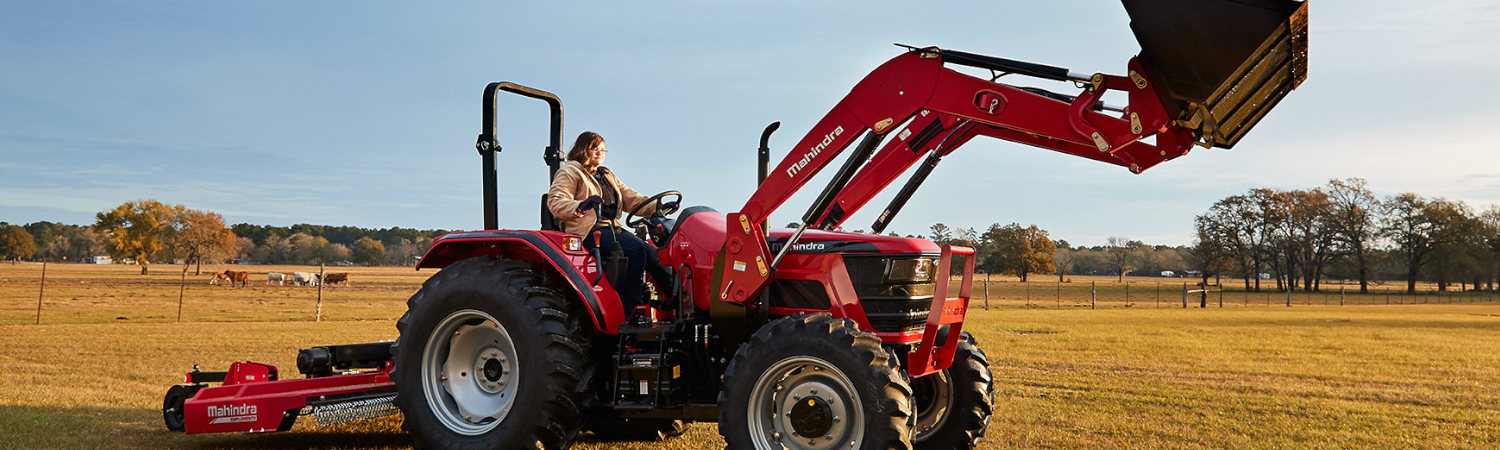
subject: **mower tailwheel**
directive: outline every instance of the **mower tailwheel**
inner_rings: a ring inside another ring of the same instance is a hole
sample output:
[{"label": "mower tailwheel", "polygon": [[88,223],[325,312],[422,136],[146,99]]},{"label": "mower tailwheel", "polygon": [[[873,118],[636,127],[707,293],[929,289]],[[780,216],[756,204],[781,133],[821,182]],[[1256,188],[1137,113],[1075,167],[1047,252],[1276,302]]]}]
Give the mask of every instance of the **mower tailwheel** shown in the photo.
[{"label": "mower tailwheel", "polygon": [[589,341],[581,330],[579,320],[556,290],[546,287],[526,262],[476,256],[450,265],[424,283],[423,288],[408,301],[408,310],[396,325],[401,335],[393,350],[395,365],[390,375],[397,387],[396,403],[405,415],[405,426],[413,433],[420,448],[568,448],[581,429],[580,399],[591,376],[586,357]]},{"label": "mower tailwheel", "polygon": [[181,384],[172,386],[164,396],[163,413],[165,424],[170,431],[179,432],[184,432],[186,423],[184,408],[186,400],[192,398],[205,385],[199,384]]},{"label": "mower tailwheel", "polygon": [[738,351],[724,373],[725,390],[720,393],[719,429],[730,448],[741,449],[911,449],[910,434],[914,420],[911,390],[888,351],[874,334],[859,330],[855,322],[820,314],[785,317],[760,328]]},{"label": "mower tailwheel", "polygon": [[962,332],[953,362],[948,369],[912,380],[917,417],[913,440],[917,449],[971,449],[980,441],[990,420],[993,400],[993,383],[987,357],[978,346],[976,340],[967,332]]}]

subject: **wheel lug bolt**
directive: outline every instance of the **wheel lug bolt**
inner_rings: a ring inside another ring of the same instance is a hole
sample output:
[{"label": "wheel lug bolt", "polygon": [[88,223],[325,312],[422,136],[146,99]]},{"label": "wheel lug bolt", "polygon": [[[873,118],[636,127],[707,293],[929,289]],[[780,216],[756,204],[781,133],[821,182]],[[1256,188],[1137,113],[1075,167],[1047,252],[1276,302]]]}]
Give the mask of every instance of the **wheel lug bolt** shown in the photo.
[{"label": "wheel lug bolt", "polygon": [[777,432],[774,432],[772,436],[774,440],[780,440],[782,437],[781,433]]},{"label": "wheel lug bolt", "polygon": [[817,390],[816,388],[812,388],[811,390],[810,388],[810,394],[816,395],[818,391]]},{"label": "wheel lug bolt", "polygon": [[832,419],[832,421],[836,423],[841,421],[840,417],[836,416],[835,415]]}]

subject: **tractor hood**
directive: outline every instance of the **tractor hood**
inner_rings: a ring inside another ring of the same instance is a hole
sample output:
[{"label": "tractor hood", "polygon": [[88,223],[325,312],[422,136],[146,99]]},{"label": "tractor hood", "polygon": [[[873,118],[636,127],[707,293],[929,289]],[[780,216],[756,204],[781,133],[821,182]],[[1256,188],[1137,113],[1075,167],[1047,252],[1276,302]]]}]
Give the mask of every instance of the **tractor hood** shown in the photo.
[{"label": "tractor hood", "polygon": [[[940,248],[933,242],[925,239],[875,235],[859,233],[813,230],[807,230],[794,246],[790,253],[874,253],[897,254],[927,254],[936,255],[940,253]],[[779,252],[783,244],[795,233],[795,229],[778,228],[770,230],[770,236],[767,240],[771,253]]]}]

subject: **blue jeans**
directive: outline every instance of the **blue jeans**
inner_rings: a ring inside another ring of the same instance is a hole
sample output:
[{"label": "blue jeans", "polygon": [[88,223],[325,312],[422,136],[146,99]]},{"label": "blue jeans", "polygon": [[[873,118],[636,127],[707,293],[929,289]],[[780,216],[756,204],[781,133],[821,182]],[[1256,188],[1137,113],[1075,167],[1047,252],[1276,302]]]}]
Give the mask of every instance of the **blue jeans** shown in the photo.
[{"label": "blue jeans", "polygon": [[637,305],[642,304],[643,283],[642,274],[649,270],[654,280],[663,288],[670,289],[672,278],[661,264],[655,247],[632,234],[620,228],[597,227],[586,236],[584,247],[590,250],[594,248],[593,231],[600,231],[601,256],[608,257],[613,247],[614,242],[618,241],[621,250],[628,259],[624,280],[619,284],[614,286],[620,298],[628,319]]}]

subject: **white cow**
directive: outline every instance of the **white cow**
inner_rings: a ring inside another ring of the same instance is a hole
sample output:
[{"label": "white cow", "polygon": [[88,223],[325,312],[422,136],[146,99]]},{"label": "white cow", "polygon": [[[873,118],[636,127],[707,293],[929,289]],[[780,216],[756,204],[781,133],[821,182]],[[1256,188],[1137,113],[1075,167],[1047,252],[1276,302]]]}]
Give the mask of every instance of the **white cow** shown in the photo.
[{"label": "white cow", "polygon": [[312,285],[316,286],[318,284],[318,280],[316,274],[305,272],[293,272],[292,275],[294,284],[305,286]]},{"label": "white cow", "polygon": [[283,285],[285,277],[282,273],[267,273],[267,285],[274,283],[279,286]]}]

